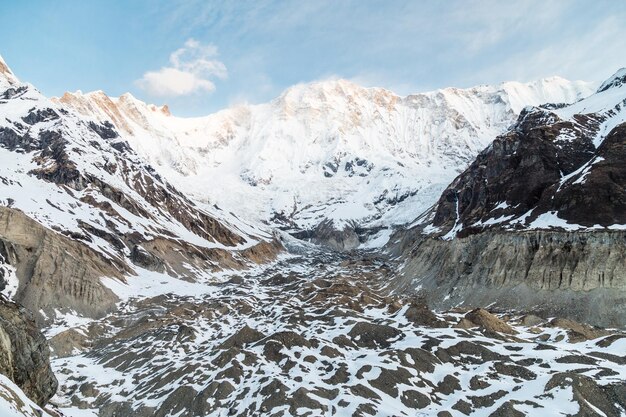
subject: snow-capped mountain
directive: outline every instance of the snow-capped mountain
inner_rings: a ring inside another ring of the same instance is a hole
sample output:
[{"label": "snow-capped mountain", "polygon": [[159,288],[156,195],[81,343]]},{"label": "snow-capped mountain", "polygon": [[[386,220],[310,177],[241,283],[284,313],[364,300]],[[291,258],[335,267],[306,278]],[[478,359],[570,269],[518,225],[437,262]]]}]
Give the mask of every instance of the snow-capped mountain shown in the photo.
[{"label": "snow-capped mountain", "polygon": [[118,298],[102,283],[101,278],[114,278],[122,281],[127,277],[143,273],[166,274],[185,279],[195,279],[203,273],[221,268],[242,266],[251,258],[262,259],[262,252],[271,253],[271,234],[258,230],[216,207],[191,200],[164,179],[118,135],[113,125],[91,119],[60,103],[51,101],[29,84],[21,83],[0,59],[0,214],[0,282],[3,289],[11,291],[12,296],[38,314],[40,320],[58,313],[57,309],[74,310],[86,315],[100,315],[112,308]]},{"label": "snow-capped mountain", "polygon": [[[464,90],[452,88],[401,97],[381,88],[364,88],[345,80],[326,81],[294,86],[269,103],[258,105],[243,105],[204,117],[187,119],[172,116],[166,107],[148,105],[127,94],[117,98],[109,98],[102,92],[66,94],[55,101],[99,121],[112,123],[136,152],[146,158],[157,171],[186,193],[208,203],[215,203],[247,219],[268,223],[315,239],[328,241],[341,248],[352,248],[360,243],[354,227],[378,229],[409,222],[434,203],[443,189],[493,138],[507,129],[525,106],[547,103],[572,103],[592,93],[592,84],[554,77],[530,83],[509,82],[494,86],[481,86]],[[383,231],[375,243],[385,243],[388,232]]]}]

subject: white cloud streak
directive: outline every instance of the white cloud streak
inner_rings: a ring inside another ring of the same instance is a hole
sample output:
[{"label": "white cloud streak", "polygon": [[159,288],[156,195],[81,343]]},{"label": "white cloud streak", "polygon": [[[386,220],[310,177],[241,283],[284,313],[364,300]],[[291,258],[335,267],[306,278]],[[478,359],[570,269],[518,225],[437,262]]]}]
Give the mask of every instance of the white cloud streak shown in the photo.
[{"label": "white cloud streak", "polygon": [[228,72],[224,63],[216,59],[218,55],[218,48],[213,44],[204,45],[193,39],[188,39],[183,47],[170,54],[169,60],[170,66],[163,67],[159,70],[146,72],[141,79],[136,81],[137,86],[151,95],[157,97],[176,97],[202,93],[209,93],[215,90],[214,78],[223,79],[227,78]]}]

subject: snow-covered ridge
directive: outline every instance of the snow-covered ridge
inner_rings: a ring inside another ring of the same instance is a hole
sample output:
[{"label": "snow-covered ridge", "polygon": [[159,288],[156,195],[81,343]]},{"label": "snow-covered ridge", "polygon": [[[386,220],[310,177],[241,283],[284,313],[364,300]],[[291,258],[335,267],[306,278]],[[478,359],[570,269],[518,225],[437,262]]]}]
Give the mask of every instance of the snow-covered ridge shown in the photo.
[{"label": "snow-covered ridge", "polygon": [[0,88],[7,88],[11,86],[15,85],[19,83],[19,81],[7,65],[0,54]]},{"label": "snow-covered ridge", "polygon": [[592,83],[553,77],[529,83],[508,82],[493,86],[484,85],[468,89],[450,88],[402,97],[382,88],[364,88],[347,80],[335,80],[296,85],[268,104],[236,106],[205,117],[181,118],[170,115],[166,108],[146,104],[127,95],[112,99],[101,93],[68,93],[56,100],[102,122],[111,121],[137,152],[143,156],[164,176],[191,195],[206,202],[218,204],[249,219],[266,222],[293,230],[312,229],[325,220],[331,220],[338,230],[353,225],[385,227],[410,221],[435,202],[440,192],[492,139],[510,126],[524,106],[577,101],[595,91]]},{"label": "snow-covered ridge", "polygon": [[618,87],[626,83],[626,68],[621,68],[612,76],[602,83],[597,92],[599,93],[607,90],[613,87]]}]

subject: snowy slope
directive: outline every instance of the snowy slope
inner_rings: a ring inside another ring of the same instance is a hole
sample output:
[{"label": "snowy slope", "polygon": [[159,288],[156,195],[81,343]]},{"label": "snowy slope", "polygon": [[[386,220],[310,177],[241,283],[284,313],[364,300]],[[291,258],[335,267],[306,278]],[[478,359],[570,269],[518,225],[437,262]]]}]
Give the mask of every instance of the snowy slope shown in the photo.
[{"label": "snowy slope", "polygon": [[[103,302],[104,296],[97,292],[100,276],[116,277],[131,276],[148,269],[192,280],[199,270],[214,270],[226,267],[241,267],[249,260],[245,252],[273,240],[270,233],[251,226],[218,207],[190,199],[164,179],[120,137],[111,124],[101,123],[47,98],[31,85],[20,82],[0,59],[0,220],[0,289],[7,284],[3,292],[37,312],[44,307],[49,316],[56,303],[68,307],[69,301],[62,298],[67,294],[83,308]],[[254,259],[261,261],[262,256],[257,253]],[[27,256],[33,251],[37,256]]]},{"label": "snowy slope", "polygon": [[[99,228],[101,222],[94,220],[101,215],[91,208],[78,205],[67,210],[76,200],[95,191],[84,184],[62,184],[76,189],[71,193],[54,183],[55,179],[46,177],[52,169],[59,169],[57,160],[40,155],[36,158],[37,147],[44,147],[48,143],[41,137],[48,132],[58,133],[63,139],[63,149],[72,168],[84,176],[91,176],[122,192],[129,198],[139,203],[149,213],[143,217],[124,208],[120,202],[111,201],[114,210],[124,213],[124,218],[132,223],[132,227],[149,236],[157,235],[155,224],[177,237],[202,246],[225,248],[232,245],[219,243],[219,238],[211,239],[191,232],[174,217],[166,208],[154,207],[154,202],[147,201],[148,194],[136,188],[141,185],[134,181],[140,177],[139,182],[149,177],[159,185],[167,188],[169,184],[159,178],[142,158],[125,148],[125,143],[119,138],[114,130],[106,131],[107,126],[93,124],[92,120],[83,116],[44,96],[30,84],[21,84],[9,70],[9,76],[4,79],[0,76],[0,86],[9,88],[0,98],[0,126],[3,130],[3,139],[15,148],[11,150],[6,142],[0,149],[0,173],[3,205],[18,208],[45,226],[79,232],[79,222],[83,221]],[[227,213],[209,206],[201,206],[206,213],[219,217],[223,217],[227,226],[237,233],[253,232],[251,228]],[[111,219],[119,229],[127,229],[129,224],[121,224],[119,219]],[[128,164],[127,171],[121,172],[123,163]],[[107,245],[93,247],[106,251]],[[0,71],[7,66],[0,60]],[[249,238],[246,246],[255,241]],[[8,138],[15,133],[15,138]],[[26,138],[32,143],[25,143]]]},{"label": "snowy slope", "polygon": [[0,373],[0,415],[3,417],[52,417],[47,412],[43,410],[29,398],[26,395],[16,384],[4,375]]},{"label": "snowy slope", "polygon": [[194,197],[210,203],[215,203],[248,219],[270,223],[294,231],[314,228],[326,219],[332,220],[336,229],[356,224],[367,227],[388,226],[409,222],[434,203],[442,190],[494,137],[507,129],[524,106],[546,103],[573,102],[593,92],[591,83],[569,81],[555,77],[526,84],[510,82],[494,86],[481,86],[465,90],[452,88],[402,97],[383,89],[361,87],[344,79],[293,86],[270,103],[235,107],[205,117],[188,119],[171,116],[167,108],[144,104],[128,94],[112,99],[101,92],[67,94],[56,100],[102,122],[111,121],[139,154],[147,158],[163,176]]}]

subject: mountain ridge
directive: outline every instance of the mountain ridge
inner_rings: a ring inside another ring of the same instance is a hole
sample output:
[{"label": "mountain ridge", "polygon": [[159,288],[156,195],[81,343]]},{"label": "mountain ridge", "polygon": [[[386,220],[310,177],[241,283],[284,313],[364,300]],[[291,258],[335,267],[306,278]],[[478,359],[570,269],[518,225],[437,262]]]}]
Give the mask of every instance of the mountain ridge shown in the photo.
[{"label": "mountain ridge", "polygon": [[[365,242],[367,236],[359,236],[354,230],[370,228],[374,231],[409,222],[435,202],[435,196],[497,134],[502,133],[526,104],[574,101],[595,90],[592,83],[570,82],[557,76],[530,83],[507,82],[494,86],[479,86],[468,89],[451,88],[402,97],[381,88],[365,88],[346,80],[332,80],[292,86],[271,102],[255,105],[242,105],[206,116],[186,119],[164,114],[162,108],[133,99],[111,99],[100,93],[66,93],[63,97],[54,99],[102,122],[111,121],[134,149],[143,156],[164,176],[191,195],[209,203],[216,203],[247,218],[324,242],[333,241],[335,247],[351,249]],[[220,183],[210,182],[205,178],[220,178]]]},{"label": "mountain ridge", "polygon": [[[510,91],[484,86],[470,92],[454,89],[400,99],[386,91],[351,90],[351,84],[338,83],[292,89],[283,99],[255,107],[239,107],[212,117],[184,120],[126,94],[112,99],[101,92],[50,100],[27,83],[0,89],[0,288],[2,294],[22,303],[34,313],[50,345],[31,323],[7,339],[5,321],[0,319],[0,351],[19,352],[13,365],[0,359],[0,412],[24,416],[122,416],[383,415],[535,415],[539,412],[619,417],[626,408],[625,333],[572,322],[571,318],[615,327],[624,325],[626,230],[504,230],[476,227],[476,220],[489,224],[503,212],[527,209],[499,199],[501,193],[544,212],[560,201],[540,198],[581,189],[609,208],[621,209],[622,194],[605,192],[626,181],[623,173],[626,131],[619,122],[625,102],[607,109],[603,96],[621,97],[622,87],[614,87],[568,106],[581,92],[554,79],[555,90],[538,83],[532,91],[510,83]],[[0,300],[0,316],[19,323],[27,309]],[[391,226],[414,220],[428,203],[434,207],[409,228],[391,235]],[[582,216],[620,216],[625,212],[574,210]],[[331,250],[304,241],[309,239],[340,250]],[[542,105],[547,93],[558,103]],[[342,251],[365,246],[370,250]]]},{"label": "mountain ridge", "polygon": [[406,262],[393,285],[406,291],[422,291],[438,307],[490,305],[508,309],[535,309],[545,315],[562,315],[604,326],[624,326],[626,317],[621,307],[626,299],[626,249],[624,245],[626,230],[626,173],[623,162],[626,157],[626,86],[615,75],[592,95],[569,106],[549,107],[526,107],[510,130],[496,138],[442,193],[436,204],[407,229],[392,237],[394,253]]},{"label": "mountain ridge", "polygon": [[190,199],[160,175],[120,137],[112,124],[91,119],[47,98],[31,85],[13,82],[0,96],[0,111],[4,116],[0,122],[0,242],[1,288],[9,285],[13,297],[33,311],[39,323],[52,321],[61,313],[101,316],[112,310],[118,299],[102,281],[104,277],[125,281],[145,272],[168,275],[183,279],[196,279],[201,271],[216,271],[223,268],[241,268],[252,262],[270,259],[281,249],[270,232],[252,226],[216,206],[210,206]]}]

